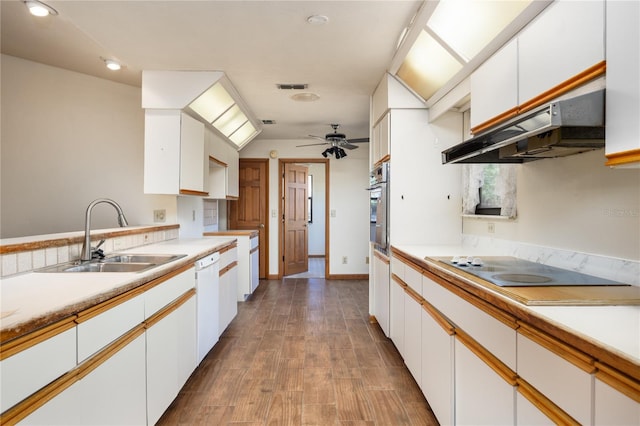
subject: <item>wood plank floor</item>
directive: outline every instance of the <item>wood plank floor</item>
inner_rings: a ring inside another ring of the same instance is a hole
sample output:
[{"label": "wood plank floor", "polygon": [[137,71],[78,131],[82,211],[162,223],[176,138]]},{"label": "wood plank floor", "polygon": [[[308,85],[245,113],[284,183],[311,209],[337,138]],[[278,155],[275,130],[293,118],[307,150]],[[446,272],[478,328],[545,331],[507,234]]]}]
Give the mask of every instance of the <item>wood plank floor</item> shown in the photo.
[{"label": "wood plank floor", "polygon": [[368,320],[368,282],[294,278],[281,280],[263,280],[253,295],[246,302],[240,303],[238,315],[192,376],[158,423],[162,425],[338,425],[342,426],[413,425],[437,425],[436,419],[391,341],[385,337],[377,324],[370,324]]}]

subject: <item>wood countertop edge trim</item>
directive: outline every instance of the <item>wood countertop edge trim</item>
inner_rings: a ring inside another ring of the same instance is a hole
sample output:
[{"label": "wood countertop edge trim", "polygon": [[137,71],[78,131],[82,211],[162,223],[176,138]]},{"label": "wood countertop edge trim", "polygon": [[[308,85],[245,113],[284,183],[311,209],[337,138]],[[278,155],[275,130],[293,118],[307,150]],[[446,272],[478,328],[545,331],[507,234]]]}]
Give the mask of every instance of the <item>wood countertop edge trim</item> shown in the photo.
[{"label": "wood countertop edge trim", "polygon": [[520,377],[517,377],[517,391],[526,399],[543,413],[556,424],[569,425],[581,425],[579,423],[531,385]]},{"label": "wood countertop edge trim", "polygon": [[462,343],[488,366],[510,385],[515,386],[517,383],[517,374],[515,372],[489,351],[481,345],[465,332],[459,328],[455,328],[455,333],[456,339]]},{"label": "wood countertop edge trim", "polygon": [[635,401],[635,402],[640,403],[640,383],[632,378],[606,365],[596,361],[595,364],[597,370],[595,374],[596,378],[607,384]]},{"label": "wood countertop edge trim", "polygon": [[228,230],[226,231],[219,231],[203,232],[203,236],[207,237],[218,236],[248,236],[253,237],[259,235],[259,230]]},{"label": "wood countertop edge trim", "polygon": [[[97,306],[110,301],[115,298],[122,297],[128,293],[140,288],[145,291],[163,281],[170,277],[193,267],[195,260],[213,253],[226,251],[238,246],[235,240],[204,251],[194,255],[177,260],[173,268],[162,272],[158,271],[142,279],[137,279],[91,299],[67,306],[54,312],[50,312],[9,327],[0,332],[0,348],[4,349],[21,343],[14,343],[18,339],[29,341],[36,338],[48,327],[54,327],[59,323],[75,323],[80,312],[89,312]],[[34,343],[24,346],[22,350],[39,342],[35,339]]]},{"label": "wood countertop edge trim", "polygon": [[[65,237],[57,238],[53,237],[49,239],[23,243],[0,245],[0,254],[6,254],[64,246],[72,244],[82,244],[85,238],[81,235],[72,237]],[[180,228],[177,223],[172,225],[152,226],[134,229],[123,228],[111,231],[103,231],[97,230],[91,232],[91,241],[103,238],[111,238],[130,235],[144,234],[144,233],[175,229]]]},{"label": "wood countertop edge trim", "polygon": [[[470,280],[465,280],[446,270],[430,266],[426,260],[410,255],[392,246],[392,252],[399,255],[448,282],[450,287],[458,288],[474,295],[520,320],[550,335],[563,342],[567,342],[572,346],[599,361],[628,376],[636,381],[640,381],[640,369],[638,363],[625,354],[601,343],[583,334],[556,323],[552,323],[545,317],[527,309],[525,305],[512,300],[507,296],[499,293],[479,284],[475,284]],[[432,261],[434,265],[436,261]]]}]

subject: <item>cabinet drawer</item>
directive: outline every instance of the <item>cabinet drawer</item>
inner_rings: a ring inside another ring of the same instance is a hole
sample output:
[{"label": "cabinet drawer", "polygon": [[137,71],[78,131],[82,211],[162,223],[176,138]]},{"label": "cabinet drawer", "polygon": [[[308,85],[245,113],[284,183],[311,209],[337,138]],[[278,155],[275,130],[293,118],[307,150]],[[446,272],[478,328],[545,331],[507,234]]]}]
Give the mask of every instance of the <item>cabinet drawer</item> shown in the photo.
[{"label": "cabinet drawer", "polygon": [[417,293],[420,295],[422,294],[422,272],[415,269],[408,265],[405,268],[405,283],[410,287]]},{"label": "cabinet drawer", "polygon": [[76,366],[76,327],[73,327],[5,359],[0,362],[1,400],[1,411],[3,412],[55,379],[61,376]]},{"label": "cabinet drawer", "polygon": [[488,313],[468,302],[432,280],[427,276],[423,276],[423,298],[430,303],[450,320],[456,328],[461,329],[513,370],[516,370],[516,342],[515,319],[512,328]]},{"label": "cabinet drawer", "polygon": [[238,260],[237,247],[238,246],[231,248],[228,250],[221,252],[220,257],[220,268],[221,270],[233,262]]},{"label": "cabinet drawer", "polygon": [[145,301],[144,318],[147,319],[161,309],[182,295],[190,289],[195,287],[195,269],[191,268],[159,284],[145,292]]},{"label": "cabinet drawer", "polygon": [[[593,377],[587,369],[595,370],[594,366],[590,366],[588,358],[581,359],[580,354],[567,351],[567,355],[574,358],[575,362],[581,365],[580,367],[555,353],[533,340],[545,340],[545,345],[554,345],[561,351],[565,350],[563,344],[548,336],[536,337],[535,333],[521,326],[522,332],[517,332],[517,372],[519,376],[576,420],[582,424],[591,424],[591,400],[593,384]],[[525,336],[524,331],[529,337]]]},{"label": "cabinet drawer", "polygon": [[107,310],[97,315],[84,319],[82,313],[79,315],[77,329],[78,363],[80,363],[99,350],[144,321],[144,295],[139,295],[110,308],[106,305]]},{"label": "cabinet drawer", "polygon": [[397,276],[402,280],[405,281],[405,265],[401,260],[396,257],[392,257],[390,262],[391,266],[391,273]]}]

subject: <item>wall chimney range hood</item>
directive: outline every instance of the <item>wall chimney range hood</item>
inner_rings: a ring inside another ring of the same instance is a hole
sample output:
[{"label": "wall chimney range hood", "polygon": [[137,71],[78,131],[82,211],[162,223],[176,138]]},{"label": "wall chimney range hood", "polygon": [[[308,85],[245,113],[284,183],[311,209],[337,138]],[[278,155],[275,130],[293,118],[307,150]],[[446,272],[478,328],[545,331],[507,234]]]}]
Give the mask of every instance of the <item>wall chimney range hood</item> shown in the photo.
[{"label": "wall chimney range hood", "polygon": [[209,124],[226,140],[239,150],[260,133],[262,123],[254,117],[246,104],[230,81],[222,71],[153,71],[145,70],[142,74],[142,107],[146,109],[171,109],[184,111],[193,117]]},{"label": "wall chimney range hood", "polygon": [[546,158],[561,157],[603,148],[605,136],[604,89],[569,99],[555,101],[519,115],[492,130],[487,131],[442,152],[442,164],[457,163],[521,163]]}]

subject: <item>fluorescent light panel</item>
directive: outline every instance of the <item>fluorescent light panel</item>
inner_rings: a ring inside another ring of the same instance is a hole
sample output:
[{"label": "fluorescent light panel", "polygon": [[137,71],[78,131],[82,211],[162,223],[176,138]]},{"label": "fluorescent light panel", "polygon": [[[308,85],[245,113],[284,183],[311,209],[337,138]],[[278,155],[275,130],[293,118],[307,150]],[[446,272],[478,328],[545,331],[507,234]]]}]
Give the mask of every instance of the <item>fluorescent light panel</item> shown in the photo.
[{"label": "fluorescent light panel", "polygon": [[240,146],[247,140],[251,137],[256,134],[257,130],[250,121],[247,120],[239,129],[229,136],[229,139],[236,145]]},{"label": "fluorescent light panel", "polygon": [[189,105],[191,109],[201,116],[210,123],[212,123],[236,103],[224,87],[220,83],[216,83],[210,88],[197,98]]},{"label": "fluorescent light panel", "polygon": [[244,113],[240,109],[238,105],[236,104],[225,112],[225,113],[212,123],[215,128],[228,137],[244,124],[248,119]]},{"label": "fluorescent light panel", "polygon": [[474,57],[512,21],[523,11],[531,0],[490,1],[442,0],[436,8],[427,25],[435,33],[451,48],[468,62]]}]

